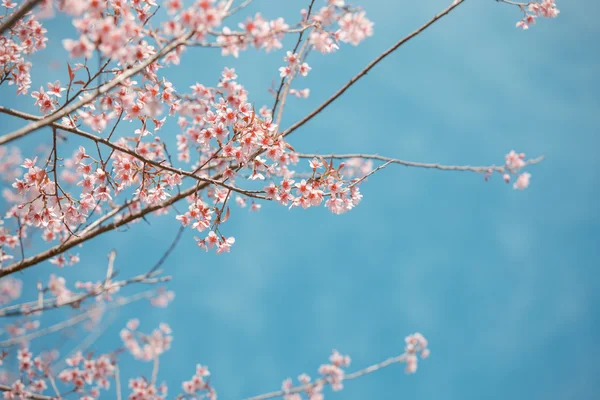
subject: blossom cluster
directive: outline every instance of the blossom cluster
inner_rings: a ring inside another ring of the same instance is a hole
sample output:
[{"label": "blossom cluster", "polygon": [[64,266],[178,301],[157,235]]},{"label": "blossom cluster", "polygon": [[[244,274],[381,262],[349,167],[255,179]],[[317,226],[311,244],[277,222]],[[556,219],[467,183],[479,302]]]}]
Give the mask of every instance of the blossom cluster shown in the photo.
[{"label": "blossom cluster", "polygon": [[142,377],[137,377],[139,378],[130,379],[128,387],[131,391],[130,395],[128,396],[128,400],[165,400],[167,395],[167,387],[164,383],[158,386],[158,387],[153,383]]},{"label": "blossom cluster", "polygon": [[140,322],[136,318],[128,321],[126,327],[121,330],[120,335],[126,349],[137,359],[144,361],[152,361],[170,348],[172,340],[171,330],[168,324],[161,323],[159,328],[153,330],[151,334],[145,334],[137,330]]},{"label": "blossom cluster", "polygon": [[320,28],[327,27],[331,29],[316,29],[311,32],[309,38],[310,44],[318,51],[324,54],[333,52],[339,49],[339,42],[351,43],[352,45],[356,46],[373,34],[373,23],[366,17],[366,13],[359,9],[352,10],[343,0],[336,0],[334,1],[327,1],[328,5],[322,8],[311,17],[311,20],[317,23]]},{"label": "blossom cluster", "polygon": [[486,182],[495,171],[503,175],[503,180],[508,184],[511,180],[512,176],[517,176],[513,186],[514,189],[523,190],[529,186],[530,182],[531,174],[527,172],[520,172],[527,164],[525,153],[518,153],[512,150],[507,154],[505,156],[505,163],[503,167],[492,169],[491,168],[487,170],[484,177]]},{"label": "blossom cluster", "polygon": [[343,389],[344,370],[342,368],[350,365],[351,359],[348,355],[344,355],[340,354],[337,350],[333,350],[332,354],[330,357],[330,364],[324,364],[320,366],[318,370],[321,375],[331,384],[333,390],[336,391]]},{"label": "blossom cluster", "polygon": [[[329,383],[334,391],[338,391],[343,389],[344,372],[343,368],[350,365],[351,361],[350,356],[340,354],[337,350],[333,350],[329,359],[330,363],[321,365],[317,371],[321,374],[321,378],[315,381],[311,381],[311,377],[304,373],[298,376],[298,380],[302,386],[302,391],[306,396],[308,400],[321,400],[324,398],[323,391],[325,383]],[[284,394],[283,400],[302,400],[302,394],[296,390],[292,392],[293,386],[292,378],[288,378],[282,382],[282,390]]]},{"label": "blossom cluster", "polygon": [[66,359],[67,367],[58,374],[60,381],[64,383],[73,385],[73,390],[84,395],[80,399],[91,400],[98,398],[101,390],[106,390],[110,388],[110,380],[115,376],[115,365],[116,361],[106,354],[101,355],[95,358],[89,357],[84,357],[81,352],[77,352],[71,357]]},{"label": "blossom cluster", "polygon": [[422,334],[418,333],[413,333],[415,334],[410,335],[405,338],[405,353],[406,357],[405,362],[406,363],[405,372],[411,374],[417,372],[418,360],[418,355],[423,359],[427,358],[430,354],[430,350],[428,348],[428,342]]},{"label": "blossom cluster", "polygon": [[542,0],[540,1],[535,1],[531,2],[527,5],[521,6],[525,14],[522,20],[518,21],[516,24],[516,26],[525,30],[529,29],[531,25],[535,24],[537,18],[541,16],[547,18],[556,18],[560,12],[556,7],[554,0]]},{"label": "blossom cluster", "polygon": [[[8,31],[0,35],[0,83],[6,82],[10,85],[15,85],[17,94],[26,94],[31,86],[31,62],[26,60],[30,55],[45,48],[48,39],[46,35],[47,31],[38,20],[35,16],[30,15],[17,21]],[[16,4],[9,0],[3,2],[0,9],[5,7],[6,11],[16,8]],[[0,18],[0,23],[8,16],[5,12]]]},{"label": "blossom cluster", "polygon": [[35,100],[34,105],[39,107],[41,113],[46,114],[54,110],[59,103],[58,98],[62,97],[61,92],[67,90],[63,87],[61,87],[60,81],[56,81],[53,83],[47,83],[48,91],[47,93],[42,86],[40,89],[41,90],[32,92],[31,95]]},{"label": "blossom cluster", "polygon": [[[525,154],[521,153],[517,154],[513,149],[511,152],[505,156],[505,162],[506,168],[508,172],[503,175],[504,180],[508,183],[510,180],[510,173],[515,174],[525,166],[526,166],[525,158]],[[531,174],[526,172],[519,174],[513,186],[516,189],[522,190],[528,187],[529,185]]]},{"label": "blossom cluster", "polygon": [[[78,231],[93,213],[101,210],[102,206],[113,200],[114,194],[119,194],[133,186],[138,200],[146,204],[156,204],[171,195],[166,191],[182,184],[180,175],[155,168],[126,153],[116,152],[112,154],[111,170],[108,166],[108,160],[103,160],[101,153],[95,158],[87,154],[84,147],[80,146],[73,156],[62,161],[63,168],[60,172],[61,184],[57,178],[57,169],[60,165],[47,162],[45,166],[38,166],[38,158],[26,159],[22,165],[28,171],[20,178],[16,178],[12,186],[18,194],[4,193],[6,199],[10,202],[16,203],[6,214],[6,218],[17,217],[21,225],[20,232],[16,235],[11,235],[8,230],[0,226],[0,249],[8,248],[13,249],[19,245],[19,238],[27,237],[27,228],[36,228],[41,230],[43,239],[48,242],[63,239]],[[164,156],[164,148],[155,141],[137,146],[137,153],[143,153],[148,160]],[[76,264],[79,260],[79,254],[60,254],[49,261],[59,267]],[[135,145],[123,139],[118,141],[125,150]],[[137,208],[133,203],[127,210],[134,212]],[[13,257],[2,253],[4,260]]]},{"label": "blossom cluster", "polygon": [[[303,400],[302,394],[304,394],[308,400],[324,400],[323,390],[326,383],[332,386],[332,390],[337,391],[343,389],[343,381],[345,377],[345,373],[344,368],[350,365],[351,361],[349,356],[340,354],[337,350],[333,350],[332,354],[329,359],[330,363],[321,365],[318,370],[322,377],[314,381],[308,375],[304,373],[298,376],[299,386],[294,387],[293,382],[291,378],[284,380],[281,388],[284,400]],[[421,333],[415,333],[405,337],[405,349],[402,355],[372,366],[352,374],[352,378],[378,369],[395,362],[402,362],[406,363],[405,372],[409,374],[415,373],[417,369],[418,357],[424,359],[428,357],[430,353],[427,341]]]},{"label": "blossom cluster", "polygon": [[264,188],[266,198],[275,200],[284,205],[292,207],[300,207],[304,209],[314,206],[318,206],[325,200],[324,204],[333,214],[340,214],[350,210],[359,204],[362,198],[358,185],[362,180],[358,178],[350,180],[344,179],[343,171],[346,163],[340,163],[338,167],[334,167],[332,162],[328,163],[322,158],[315,158],[309,161],[309,166],[312,171],[311,178],[303,179],[298,182],[290,178],[294,173],[287,173],[277,186],[274,182]]},{"label": "blossom cluster", "polygon": [[[109,380],[114,374],[114,361],[106,355],[101,355],[95,358],[83,356],[80,351],[72,357],[66,359],[67,368],[63,369],[57,376],[60,381],[72,387],[72,391],[78,393],[83,400],[92,400],[99,397],[101,389],[108,389],[110,385]],[[33,357],[32,351],[25,347],[18,350],[16,358],[21,377],[12,383],[10,391],[5,391],[3,397],[7,399],[19,399],[30,398],[47,390],[49,385],[48,381],[54,379],[50,376],[49,365],[58,358],[56,353],[48,353]]]},{"label": "blossom cluster", "polygon": [[208,367],[197,364],[196,369],[196,373],[191,378],[191,379],[182,383],[182,388],[185,393],[189,395],[199,395],[203,398],[206,398],[210,400],[216,400],[217,396],[216,392],[211,386],[208,380],[207,380],[210,375]]}]

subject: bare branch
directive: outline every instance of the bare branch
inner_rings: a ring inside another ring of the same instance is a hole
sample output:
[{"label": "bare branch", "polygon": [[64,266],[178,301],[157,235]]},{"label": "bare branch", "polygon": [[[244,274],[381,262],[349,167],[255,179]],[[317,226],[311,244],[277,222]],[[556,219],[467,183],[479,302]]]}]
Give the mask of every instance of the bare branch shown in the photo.
[{"label": "bare branch", "polygon": [[253,0],[247,0],[242,3],[229,11],[228,10],[227,16],[233,15],[253,2]]},{"label": "bare branch", "polygon": [[[372,160],[383,161],[387,163],[398,164],[410,167],[414,167],[431,169],[435,169],[447,171],[469,171],[479,173],[485,173],[491,170],[495,172],[504,172],[505,168],[504,166],[497,166],[495,165],[485,166],[453,165],[444,165],[436,163],[427,163],[413,162],[376,155],[368,154],[329,154],[325,155],[311,154],[297,154],[299,158],[307,158],[322,157],[326,159],[345,159],[358,158],[366,160]],[[526,165],[532,165],[540,163],[544,159],[544,155],[527,161],[526,160]]]},{"label": "bare branch", "polygon": [[408,41],[421,33],[440,19],[449,13],[464,2],[466,0],[457,0],[455,2],[440,13],[436,15],[429,21],[413,32],[399,41],[371,62],[361,71],[324,102],[309,114],[299,121],[294,124],[283,132],[282,131],[282,136],[287,136],[313,118],[339,97],[356,82],[365,75],[376,65],[386,57]]}]

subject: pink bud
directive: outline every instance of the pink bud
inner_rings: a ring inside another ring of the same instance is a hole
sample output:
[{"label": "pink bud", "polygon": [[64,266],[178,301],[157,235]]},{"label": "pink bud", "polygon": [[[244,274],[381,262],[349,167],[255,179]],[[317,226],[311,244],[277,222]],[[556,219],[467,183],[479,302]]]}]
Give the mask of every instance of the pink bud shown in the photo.
[{"label": "pink bud", "polygon": [[503,178],[506,183],[509,183],[510,181],[510,176],[509,174],[505,174],[504,173]]}]

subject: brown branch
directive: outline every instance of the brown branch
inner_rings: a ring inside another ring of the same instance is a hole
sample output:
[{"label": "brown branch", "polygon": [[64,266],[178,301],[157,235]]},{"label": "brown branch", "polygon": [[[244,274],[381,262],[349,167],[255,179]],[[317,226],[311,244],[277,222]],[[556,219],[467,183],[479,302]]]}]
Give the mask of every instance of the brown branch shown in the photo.
[{"label": "brown branch", "polygon": [[[147,158],[130,149],[111,142],[108,140],[82,130],[54,122],[49,124],[52,128],[66,131],[91,140],[98,144],[100,143],[115,150],[129,155],[143,162],[151,165],[157,168],[177,174],[186,176],[194,179],[200,182],[206,182],[224,187],[228,189],[250,197],[266,200],[264,196],[257,195],[262,191],[253,191],[241,189],[209,178],[200,177],[191,172],[183,171],[160,162],[155,161]],[[19,111],[0,106],[0,113],[3,113],[21,118],[35,121],[39,121],[44,118],[39,117]]]},{"label": "brown branch", "polygon": [[17,21],[23,17],[38,4],[42,0],[29,0],[23,4],[19,9],[7,17],[0,25],[0,35],[2,35],[6,30],[11,28],[15,25]]},{"label": "brown branch", "polygon": [[[0,269],[0,278],[28,268],[34,265],[64,252],[78,245],[104,233],[109,232],[129,223],[141,218],[150,213],[169,206],[182,199],[199,191],[205,188],[210,184],[204,182],[197,185],[180,192],[180,193],[161,202],[140,210],[119,220],[103,226],[100,226],[94,229],[81,232],[78,237],[70,236],[66,241],[36,255],[25,259],[21,262],[16,262]],[[218,174],[214,179],[221,178]]]},{"label": "brown branch", "polygon": [[455,2],[440,13],[436,15],[429,21],[399,41],[371,62],[366,67],[350,80],[328,99],[309,114],[281,133],[283,137],[287,136],[313,118],[339,97],[355,83],[372,69],[376,65],[386,57],[408,41],[421,33],[437,21],[457,7],[462,4],[465,0],[457,0]]}]

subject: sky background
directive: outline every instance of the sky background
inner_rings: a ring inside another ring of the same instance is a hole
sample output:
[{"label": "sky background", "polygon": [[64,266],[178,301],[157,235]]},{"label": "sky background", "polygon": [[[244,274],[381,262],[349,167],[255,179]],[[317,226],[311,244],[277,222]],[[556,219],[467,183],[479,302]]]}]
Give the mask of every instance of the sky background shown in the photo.
[{"label": "sky background", "polygon": [[[495,175],[487,184],[481,175],[390,166],[362,184],[363,202],[348,214],[334,215],[322,207],[303,211],[266,203],[258,214],[234,207],[224,230],[237,238],[231,254],[217,255],[198,249],[189,230],[165,266],[177,297],[167,309],[151,308],[147,302],[133,303],[105,321],[106,330],[93,347],[100,352],[113,350],[120,342],[117,334],[129,318],[139,317],[142,331],[151,331],[162,321],[170,324],[174,332],[173,348],[162,357],[159,378],[169,383],[171,397],[179,393],[180,381],[191,378],[197,362],[209,366],[220,399],[236,399],[278,389],[283,379],[305,372],[314,377],[334,348],[353,357],[349,372],[403,352],[403,337],[419,330],[430,341],[431,357],[420,363],[418,373],[407,377],[399,365],[346,384],[343,392],[325,394],[329,399],[541,399],[598,399],[600,305],[598,259],[600,232],[599,186],[600,58],[598,51],[600,3],[590,0],[556,2],[561,14],[556,20],[541,20],[526,33],[513,27],[520,17],[518,9],[489,0],[470,0],[385,60],[336,102],[289,138],[299,152],[354,152],[373,153],[415,161],[478,165],[501,164],[511,148],[533,157],[546,155],[544,163],[526,168],[532,175],[529,189],[517,192]],[[282,125],[286,127],[313,109],[377,55],[447,6],[451,0],[396,1],[364,0],[360,3],[374,23],[374,35],[357,48],[347,45],[333,55],[310,54],[311,74],[295,85],[312,89],[308,100],[290,99]],[[124,277],[144,272],[163,254],[179,227],[172,214],[94,239],[79,250],[82,263],[64,271],[67,278],[100,280],[105,274],[105,255],[112,247],[118,251],[116,266]],[[268,54],[249,50],[236,59],[223,57],[211,49],[188,49],[181,65],[166,74],[180,92],[196,82],[214,86],[224,66],[234,67],[256,106],[272,102],[266,89],[277,78],[284,51]],[[36,56],[32,89],[54,79],[66,80],[66,67],[56,71],[51,65],[65,60],[59,40],[73,33],[65,18],[46,21],[50,46]],[[295,22],[307,1],[256,0],[242,15],[260,11],[269,19],[281,16]],[[36,282],[57,270],[48,262],[21,276],[26,286],[25,295],[34,296]],[[14,87],[2,87],[0,104],[37,113],[29,96],[14,98]],[[150,375],[152,366],[122,356],[124,377]],[[20,143],[25,155],[39,143],[50,143],[50,132],[42,130]],[[0,115],[3,133],[24,125],[21,121]],[[163,129],[161,136],[173,142],[176,130]],[[35,345],[42,349],[55,343],[49,338]]]}]

